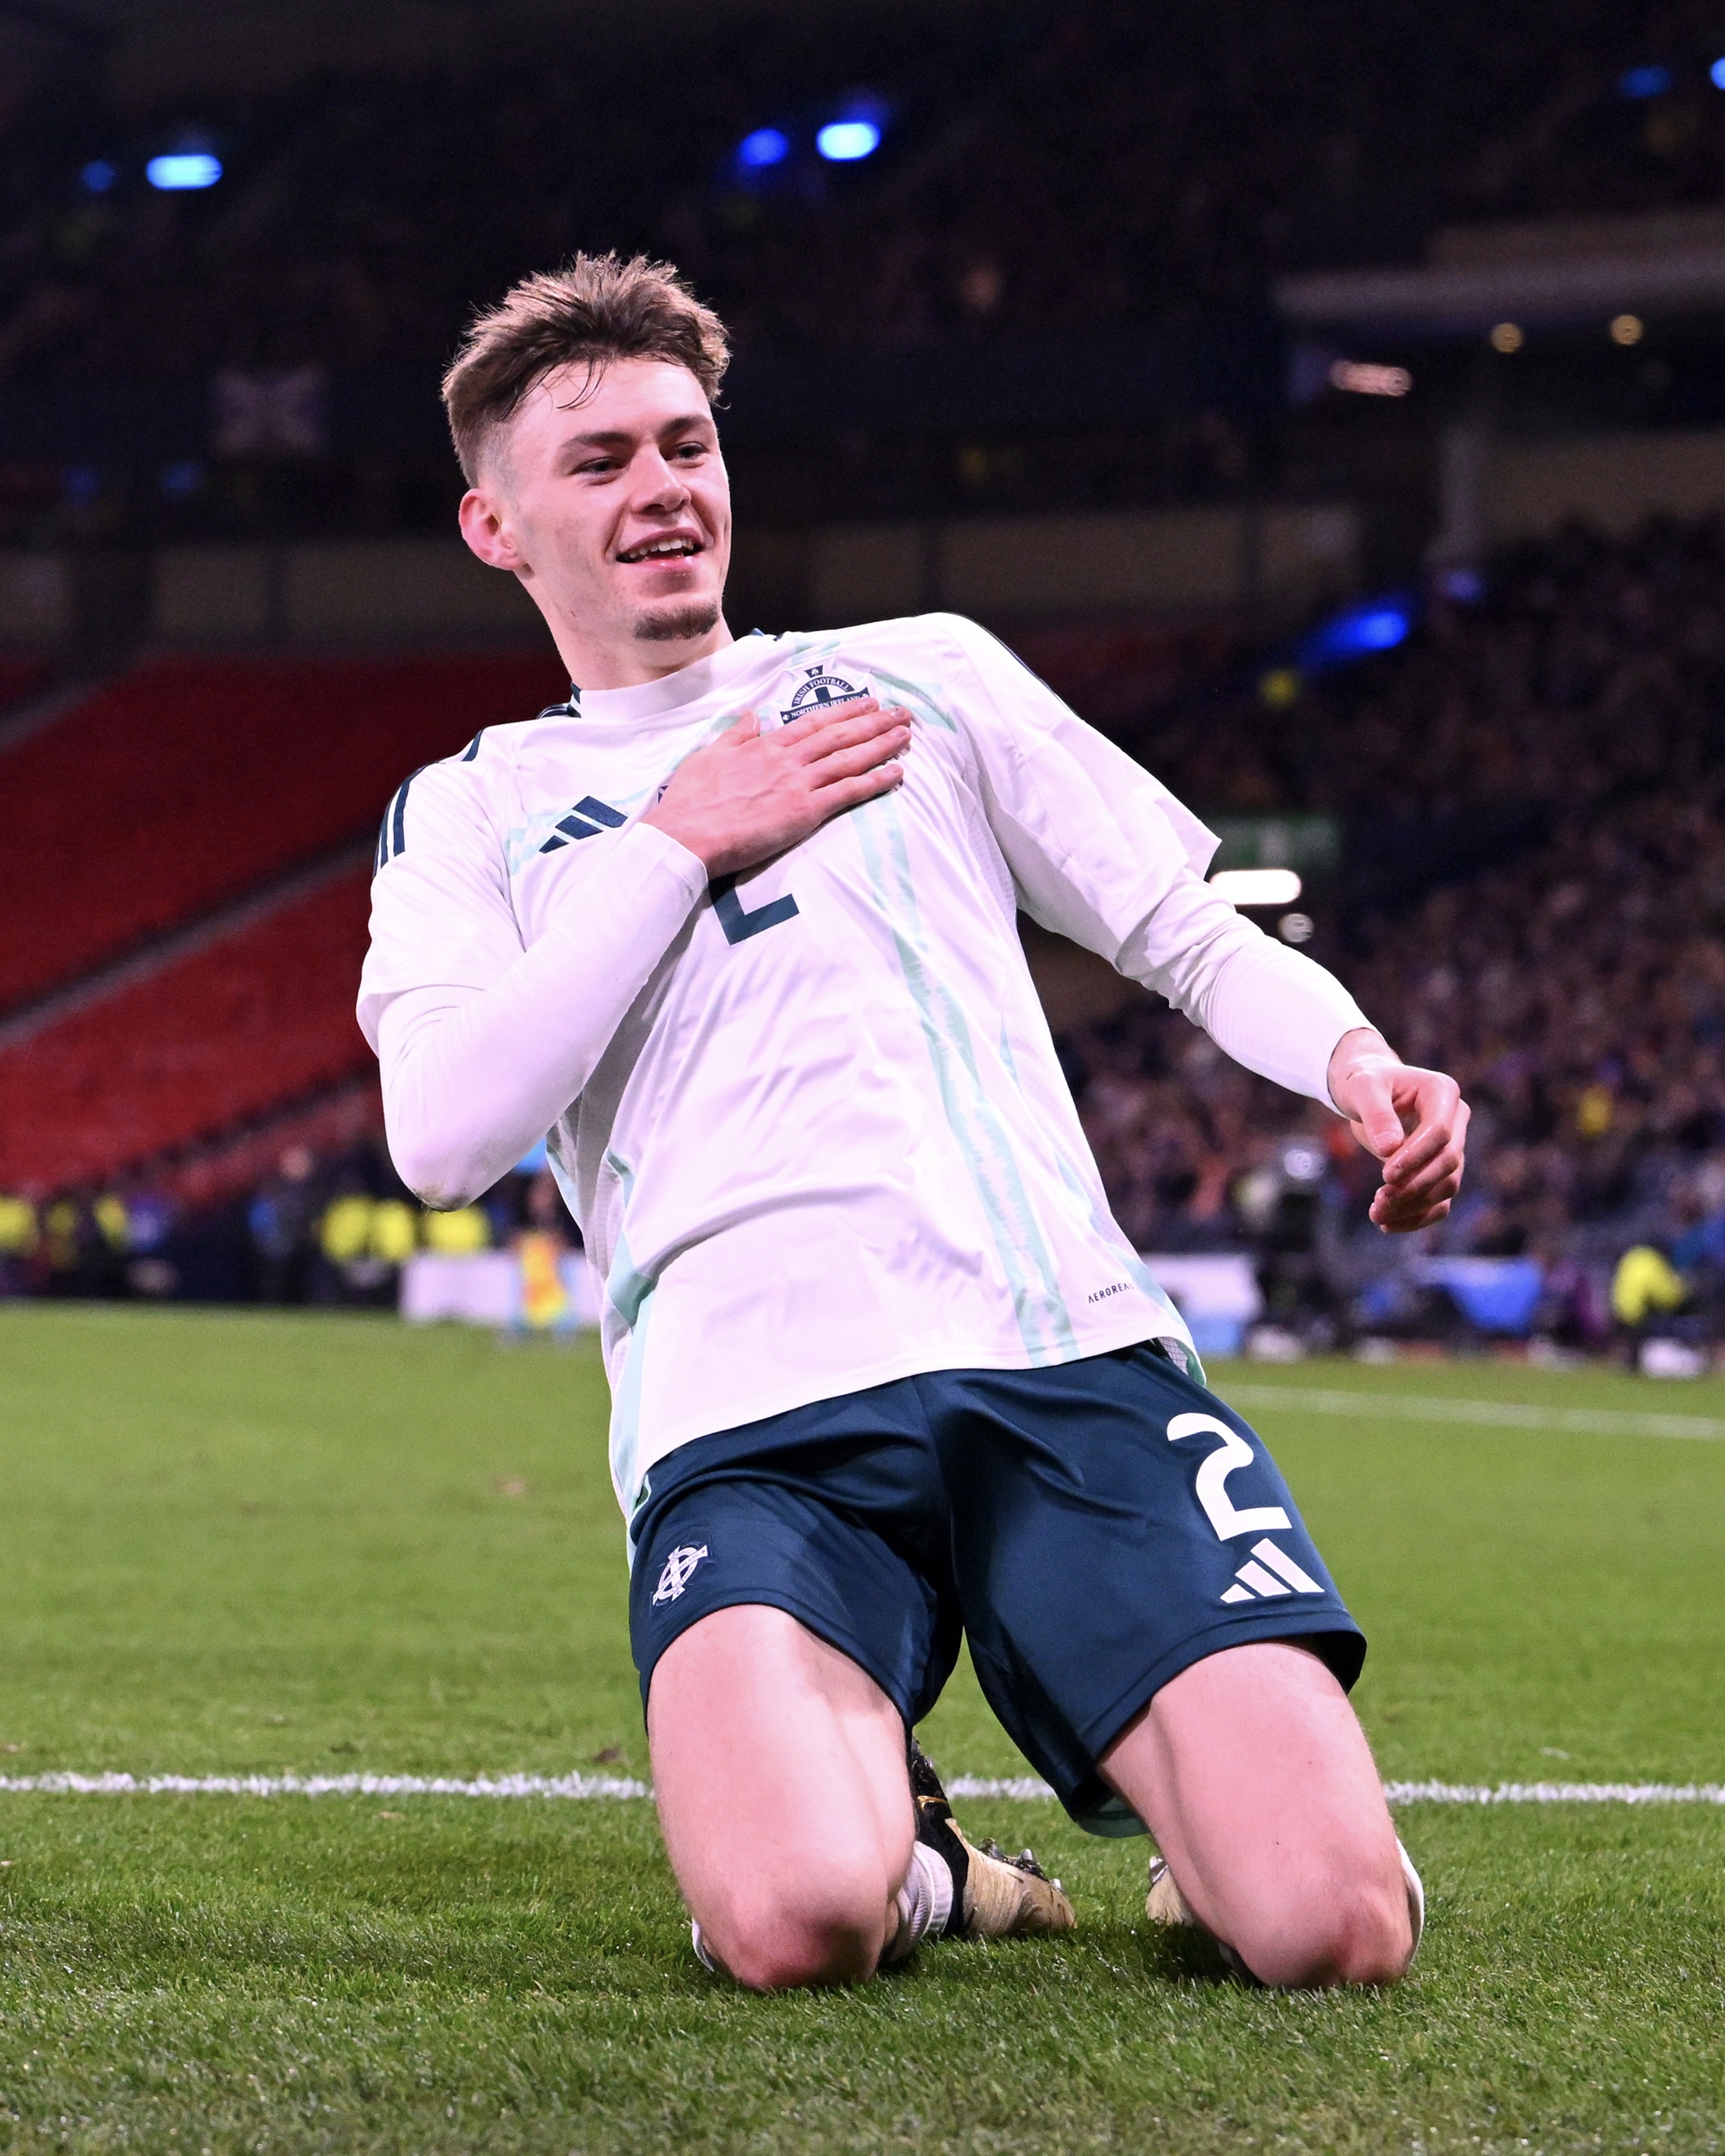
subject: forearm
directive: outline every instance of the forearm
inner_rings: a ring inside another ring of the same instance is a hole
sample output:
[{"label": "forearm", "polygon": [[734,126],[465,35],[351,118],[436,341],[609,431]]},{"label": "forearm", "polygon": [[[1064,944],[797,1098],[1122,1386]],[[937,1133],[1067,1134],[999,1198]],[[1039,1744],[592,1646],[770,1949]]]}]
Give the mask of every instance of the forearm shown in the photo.
[{"label": "forearm", "polygon": [[1327,1076],[1334,1051],[1345,1035],[1370,1024],[1351,995],[1332,974],[1298,952],[1261,937],[1256,950],[1241,946],[1216,975],[1201,1024],[1225,1053],[1245,1066],[1277,1084],[1334,1108]]},{"label": "forearm", "polygon": [[1370,1024],[1342,983],[1315,962],[1266,937],[1194,876],[1183,880],[1122,949],[1120,969],[1163,994],[1204,1029],[1234,1060],[1280,1085],[1333,1107],[1327,1080],[1331,1057],[1343,1035]]},{"label": "forearm", "polygon": [[386,1125],[391,1154],[403,1178],[431,1206],[454,1207],[479,1196],[538,1141],[582,1091],[624,1018],[687,918],[707,880],[701,863],[660,834],[631,832],[617,843],[603,877],[586,878],[569,909],[488,988],[424,986],[396,996],[382,1013],[378,1034]]}]

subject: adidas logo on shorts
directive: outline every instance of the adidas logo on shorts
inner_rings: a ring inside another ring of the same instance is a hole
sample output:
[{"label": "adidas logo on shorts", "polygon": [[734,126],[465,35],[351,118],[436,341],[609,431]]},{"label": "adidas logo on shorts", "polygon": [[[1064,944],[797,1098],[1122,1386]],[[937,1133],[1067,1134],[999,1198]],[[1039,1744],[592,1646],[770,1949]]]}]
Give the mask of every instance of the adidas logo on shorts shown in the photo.
[{"label": "adidas logo on shorts", "polygon": [[1236,1571],[1235,1582],[1219,1598],[1225,1604],[1238,1604],[1258,1599],[1275,1599],[1293,1594],[1322,1595],[1325,1589],[1266,1537],[1253,1546],[1250,1558]]},{"label": "adidas logo on shorts", "polygon": [[673,1549],[668,1556],[652,1599],[653,1606],[672,1603],[681,1596],[698,1565],[709,1557],[707,1545],[697,1547],[685,1545]]}]

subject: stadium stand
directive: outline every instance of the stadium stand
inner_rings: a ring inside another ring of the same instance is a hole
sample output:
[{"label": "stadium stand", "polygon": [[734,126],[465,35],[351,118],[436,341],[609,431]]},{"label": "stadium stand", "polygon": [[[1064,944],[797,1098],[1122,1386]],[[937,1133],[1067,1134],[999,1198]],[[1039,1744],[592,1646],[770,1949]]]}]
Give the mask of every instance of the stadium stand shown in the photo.
[{"label": "stadium stand", "polygon": [[368,1070],[372,1060],[352,1015],[355,984],[365,948],[368,860],[332,873],[316,889],[123,985],[0,1049],[0,1188],[43,1191],[111,1180],[130,1167]]},{"label": "stadium stand", "polygon": [[[1477,602],[1461,606],[1435,593],[1424,627],[1403,649],[1304,688],[1292,707],[1273,708],[1238,679],[1166,717],[1145,706],[1122,716],[1138,754],[1199,803],[1344,810],[1351,844],[1316,948],[1408,1055],[1453,1070],[1476,1108],[1470,1187],[1428,1251],[1457,1258],[1536,1258],[1555,1289],[1546,1320],[1585,1338],[1609,1329],[1603,1281],[1626,1249],[1650,1245],[1685,1255],[1696,1304],[1719,1304],[1725,1233],[1725,786],[1721,776],[1725,640],[1717,596],[1725,572],[1725,531],[1713,522],[1655,525],[1633,542],[1611,544],[1578,531],[1497,562]],[[1067,1062],[1118,1214],[1141,1247],[1202,1250],[1273,1243],[1290,1147],[1315,1162],[1307,1242],[1327,1240],[1325,1262],[1306,1283],[1311,1309],[1339,1314],[1404,1256],[1363,1226],[1371,1173],[1328,1119],[1233,1069],[1171,1014],[1142,1003],[1069,1034]],[[1422,855],[1424,874],[1395,891],[1381,873],[1385,844]]]},{"label": "stadium stand", "polygon": [[[1620,8],[1534,0],[1512,13],[1468,0],[1434,11],[1329,1],[1293,13],[1188,0],[1148,13],[1122,0],[1074,0],[1060,8],[923,12],[913,49],[891,27],[727,11],[653,62],[657,125],[648,154],[626,89],[637,60],[627,41],[567,53],[500,48],[489,69],[324,75],[291,89],[206,97],[203,121],[229,165],[222,187],[171,206],[149,192],[121,146],[183,125],[183,114],[120,110],[85,83],[53,80],[18,108],[0,212],[5,305],[0,365],[93,373],[439,361],[473,299],[595,237],[670,252],[691,269],[747,338],[798,346],[900,345],[1149,319],[1197,304],[1230,303],[1280,268],[1413,257],[1433,225],[1455,217],[1650,207],[1716,198],[1725,106],[1707,80],[1709,23],[1678,9],[1653,34]],[[880,156],[840,173],[812,155],[814,122],[862,84],[886,123]],[[768,125],[785,136],[783,160],[751,167],[737,154],[746,136]],[[1625,100],[1620,81],[1649,56],[1662,62],[1663,89]]]},{"label": "stadium stand", "polygon": [[0,906],[11,920],[31,919],[32,932],[0,945],[0,1014],[19,1006],[375,828],[392,791],[412,768],[456,750],[485,724],[527,716],[566,690],[553,656],[506,653],[425,658],[273,660],[163,658],[103,686],[0,757],[0,792],[7,804],[8,845],[0,851]]},{"label": "stadium stand", "polygon": [[0,654],[0,747],[3,747],[10,721],[19,715],[16,708],[44,689],[50,672],[45,662],[39,659]]},{"label": "stadium stand", "polygon": [[[1573,532],[1502,557],[1462,599],[1434,583],[1405,643],[1349,668],[1301,677],[1281,653],[1252,654],[1221,628],[1050,629],[1023,639],[1030,662],[1203,811],[1327,814],[1346,834],[1338,873],[1314,886],[1315,949],[1410,1055],[1455,1070],[1476,1108],[1471,1186],[1449,1224],[1422,1241],[1418,1264],[1533,1261],[1543,1285],[1538,1323],[1583,1342],[1610,1333],[1610,1274],[1626,1250],[1651,1249],[1682,1273],[1686,1323],[1725,1291],[1725,788],[1719,776],[1725,693],[1725,527],[1657,524],[1628,542]],[[377,1125],[373,1078],[350,1007],[364,935],[364,869],[357,861],[250,896],[28,1020],[0,1050],[0,1191],[95,1190],[133,1175],[195,1207],[272,1173],[285,1147],[310,1144],[333,1189],[336,1161]],[[1454,1329],[1455,1308],[1408,1289],[1409,1255],[1365,1225],[1373,1171],[1325,1112],[1246,1076],[1156,1003],[1118,998],[1111,1012],[1068,1027],[1061,1048],[1117,1214],[1138,1247],[1168,1253],[1248,1253],[1282,1322],[1318,1338],[1403,1327]],[[213,711],[212,680],[259,682],[261,780],[225,764],[224,785],[287,784],[297,766],[307,685],[422,680],[410,670],[191,666]],[[280,841],[268,798],[230,798],[219,884],[257,865],[239,840],[276,844],[264,866],[328,839],[361,792],[357,777]],[[403,735],[362,744],[357,720],[347,774],[363,767],[367,821],[403,766]],[[465,661],[416,707],[446,711],[452,739],[468,730],[477,688]],[[44,947],[85,950],[78,902],[42,907]],[[174,800],[158,803],[152,845],[172,860]],[[372,698],[392,728],[414,724],[410,699]],[[381,1161],[363,1171],[380,1200],[400,1194]],[[205,834],[215,788],[178,828]],[[173,903],[182,914],[198,882],[182,874]]]}]

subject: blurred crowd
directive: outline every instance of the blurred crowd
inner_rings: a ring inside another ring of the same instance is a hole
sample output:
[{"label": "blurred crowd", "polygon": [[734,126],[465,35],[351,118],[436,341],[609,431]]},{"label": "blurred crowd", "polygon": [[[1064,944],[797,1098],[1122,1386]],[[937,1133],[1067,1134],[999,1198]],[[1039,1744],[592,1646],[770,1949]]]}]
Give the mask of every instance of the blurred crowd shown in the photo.
[{"label": "blurred crowd", "polygon": [[[1516,1329],[1579,1348],[1645,1330],[1707,1337],[1725,1327],[1725,526],[1656,523],[1627,542],[1571,531],[1497,560],[1469,585],[1434,585],[1419,627],[1400,649],[1305,680],[1284,664],[1236,670],[1107,715],[1142,759],[1203,812],[1268,807],[1334,815],[1346,829],[1340,872],[1314,885],[1300,929],[1408,1059],[1452,1071],[1474,1107],[1470,1181],[1448,1221],[1417,1239],[1383,1239],[1366,1221],[1377,1170],[1333,1116],[1245,1073],[1161,1003],[1142,998],[1058,1043],[1118,1219],[1138,1249],[1167,1255],[1245,1253],[1257,1268],[1269,1320],[1295,1342],[1448,1333],[1468,1324],[1442,1270],[1490,1260],[1532,1284]],[[307,1302],[388,1302],[413,1253],[511,1248],[533,1235],[574,1237],[543,1167],[512,1174],[477,1208],[432,1216],[409,1197],[376,1142],[321,1162],[293,1148],[266,1184],[216,1214],[185,1218],[145,1187],[59,1199],[42,1207],[0,1198],[0,1283],[12,1292],[221,1296]],[[1385,839],[1425,864],[1416,884],[1399,892],[1378,875]]]},{"label": "blurred crowd", "polygon": [[[1280,662],[1222,674],[1107,715],[1141,759],[1204,813],[1266,807],[1333,815],[1346,829],[1340,872],[1314,885],[1300,930],[1407,1058],[1453,1072],[1475,1109],[1469,1183],[1447,1223],[1415,1240],[1382,1239],[1365,1219],[1377,1172],[1333,1116],[1247,1075],[1159,1002],[1141,998],[1058,1044],[1118,1219],[1138,1249],[1166,1254],[1248,1253],[1275,1322],[1296,1340],[1454,1331],[1458,1306],[1431,1268],[1485,1260],[1537,1270],[1537,1295],[1516,1328],[1592,1348],[1627,1328],[1709,1333],[1725,1321],[1725,526],[1656,523],[1627,542],[1571,531],[1497,560],[1471,583],[1434,584],[1420,625],[1400,649],[1307,680]],[[147,1187],[0,1204],[0,1282],[13,1293],[235,1296],[288,1302],[389,1302],[404,1261],[419,1250],[456,1255],[573,1234],[543,1167],[521,1171],[461,1214],[425,1214],[376,1143],[321,1161],[294,1147],[266,1184],[216,1214],[183,1218]],[[1387,833],[1391,851],[1424,861],[1416,882],[1399,891],[1379,875]]]},{"label": "blurred crowd", "polygon": [[[1141,1249],[1214,1250],[1292,1239],[1322,1260],[1296,1268],[1300,1322],[1354,1331],[1433,1323],[1430,1296],[1389,1294],[1383,1277],[1430,1255],[1536,1260],[1545,1291],[1536,1322],[1553,1338],[1596,1346],[1624,1322],[1725,1321],[1725,531],[1658,524],[1626,543],[1572,531],[1500,562],[1466,603],[1434,590],[1424,628],[1405,648],[1345,675],[1226,698],[1135,727],[1134,747],[1173,786],[1207,807],[1296,806],[1345,815],[1353,864],[1326,894],[1314,952],[1334,967],[1404,1056],[1454,1073],[1475,1109],[1469,1184],[1449,1220],[1409,1249],[1375,1235],[1364,1219],[1376,1173],[1333,1119],[1238,1072],[1172,1014],[1143,1005],[1067,1039],[1067,1065],[1122,1220]],[[1373,873],[1384,830],[1408,846],[1435,833],[1492,843],[1428,850],[1436,883],[1413,906],[1389,906]],[[1625,1252],[1656,1251],[1670,1263],[1651,1308],[1617,1279]]]},{"label": "blurred crowd", "polygon": [[270,1178],[220,1202],[189,1207],[177,1200],[169,1179],[133,1178],[106,1190],[69,1192],[44,1200],[0,1194],[0,1296],[244,1301],[333,1307],[396,1307],[404,1266],[421,1252],[460,1258],[499,1250],[515,1253],[530,1275],[581,1245],[540,1151],[475,1204],[450,1212],[429,1212],[403,1185],[380,1138],[322,1155],[300,1143],[285,1147]]},{"label": "blurred crowd", "polygon": [[[997,10],[922,10],[913,40],[892,10],[846,21],[728,10],[665,48],[587,23],[465,71],[379,72],[139,110],[111,104],[82,51],[13,104],[0,162],[0,373],[181,376],[218,370],[439,362],[473,302],[580,245],[645,245],[684,263],[745,339],[844,347],[1168,319],[1256,292],[1278,269],[1414,258],[1433,226],[1450,218],[1717,199],[1725,102],[1707,77],[1716,23],[1697,0],[1645,13],[1603,0],[1529,0],[1512,11],[1464,0],[1433,8],[1322,0],[1296,11],[1181,0],[1149,12],[1123,0],[1058,0]],[[167,148],[218,154],[225,177],[206,193],[161,194],[143,183],[146,158]],[[854,108],[883,128],[881,149],[856,165],[824,164],[812,146],[820,121]],[[770,128],[786,146],[777,162],[748,163],[739,146]],[[1662,87],[1624,95],[1636,69]]]}]

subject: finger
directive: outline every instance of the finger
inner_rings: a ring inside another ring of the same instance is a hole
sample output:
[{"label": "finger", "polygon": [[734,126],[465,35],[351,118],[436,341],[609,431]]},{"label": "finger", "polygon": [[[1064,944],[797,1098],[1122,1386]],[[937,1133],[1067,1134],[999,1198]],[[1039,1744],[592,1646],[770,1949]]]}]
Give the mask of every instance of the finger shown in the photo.
[{"label": "finger", "polygon": [[1384,1233],[1396,1235],[1411,1233],[1435,1224],[1447,1216],[1450,1210],[1450,1202],[1445,1200],[1426,1211],[1416,1218],[1380,1220],[1375,1223]]},{"label": "finger", "polygon": [[896,707],[881,707],[870,700],[865,710],[850,706],[845,712],[814,723],[793,737],[791,744],[806,763],[827,754],[910,725],[910,714]]},{"label": "finger", "polygon": [[1459,1190],[1459,1180],[1453,1180],[1445,1185],[1440,1185],[1414,1201],[1387,1197],[1380,1192],[1372,1208],[1371,1217],[1377,1224],[1399,1229],[1417,1226],[1437,1214],[1440,1207],[1446,1212]]},{"label": "finger", "polygon": [[910,745],[910,729],[900,728],[875,738],[822,756],[809,767],[809,780],[818,791],[900,756]]},{"label": "finger", "polygon": [[1374,1194],[1370,1210],[1373,1219],[1415,1218],[1436,1204],[1450,1202],[1458,1193],[1461,1183],[1459,1175],[1443,1179],[1411,1198],[1384,1187]]},{"label": "finger", "polygon": [[872,706],[868,710],[831,720],[804,738],[803,752],[806,760],[812,761],[853,744],[875,738],[886,732],[911,729],[911,714],[897,707]]},{"label": "finger", "polygon": [[790,743],[802,742],[834,728],[867,720],[882,710],[878,699],[872,695],[826,706],[816,706],[783,723],[780,737]]},{"label": "finger", "polygon": [[1415,1174],[1440,1150],[1460,1139],[1466,1128],[1467,1111],[1452,1081],[1435,1075],[1420,1081],[1413,1094],[1414,1125],[1386,1172],[1386,1179],[1399,1183]]},{"label": "finger", "polygon": [[906,775],[902,764],[891,761],[868,772],[820,789],[815,800],[825,819],[886,792],[901,783]]},{"label": "finger", "polygon": [[1387,1196],[1399,1204],[1428,1202],[1435,1194],[1454,1195],[1461,1188],[1463,1164],[1458,1155],[1446,1150],[1412,1182],[1406,1184],[1390,1184],[1386,1178],[1384,1188]]},{"label": "finger", "polygon": [[757,714],[752,712],[742,715],[712,746],[719,747],[737,747],[759,737],[761,732],[761,721]]},{"label": "finger", "polygon": [[1373,1218],[1414,1216],[1436,1202],[1447,1202],[1459,1193],[1462,1178],[1459,1165],[1447,1173],[1426,1178],[1415,1191],[1399,1190],[1385,1184],[1374,1194],[1371,1210]]},{"label": "finger", "polygon": [[1349,1118],[1358,1140],[1379,1159],[1385,1159],[1404,1142],[1404,1132],[1394,1105],[1393,1086],[1389,1076],[1368,1071],[1357,1076],[1350,1097]]},{"label": "finger", "polygon": [[1447,1120],[1418,1126],[1404,1140],[1384,1168],[1385,1181],[1398,1185],[1408,1183],[1427,1169],[1431,1163],[1455,1145],[1455,1132]]}]

